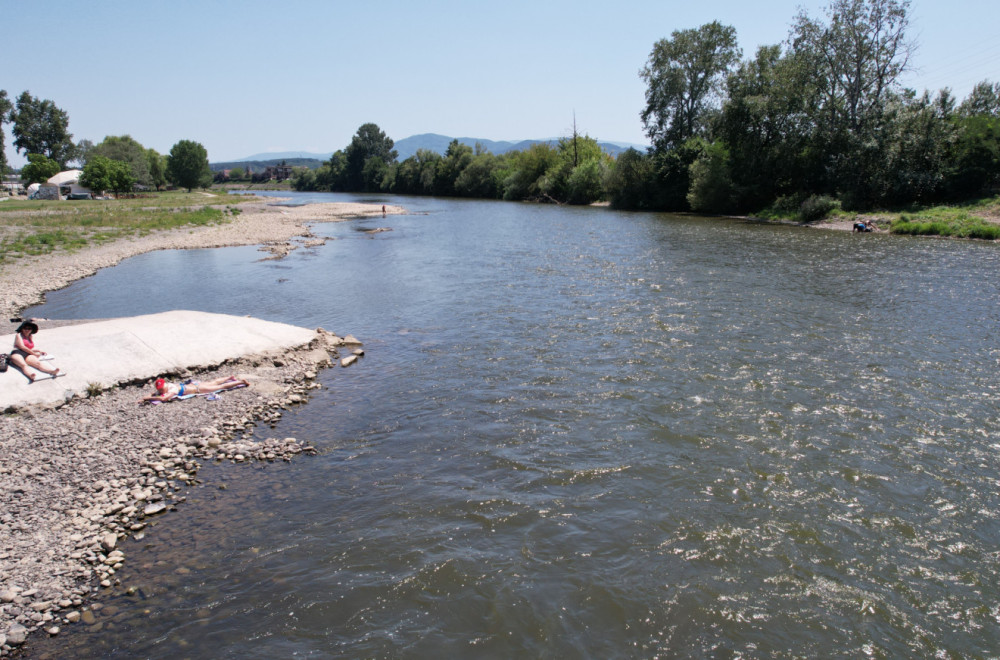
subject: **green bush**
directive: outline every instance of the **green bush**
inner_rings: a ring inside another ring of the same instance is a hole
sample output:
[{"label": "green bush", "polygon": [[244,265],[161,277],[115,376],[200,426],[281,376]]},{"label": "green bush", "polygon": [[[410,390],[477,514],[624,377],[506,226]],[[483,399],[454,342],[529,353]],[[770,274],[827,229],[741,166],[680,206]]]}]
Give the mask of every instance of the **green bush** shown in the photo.
[{"label": "green bush", "polygon": [[814,222],[824,218],[834,211],[840,208],[840,204],[836,199],[823,195],[815,195],[809,197],[802,202],[799,208],[798,218],[803,222]]}]

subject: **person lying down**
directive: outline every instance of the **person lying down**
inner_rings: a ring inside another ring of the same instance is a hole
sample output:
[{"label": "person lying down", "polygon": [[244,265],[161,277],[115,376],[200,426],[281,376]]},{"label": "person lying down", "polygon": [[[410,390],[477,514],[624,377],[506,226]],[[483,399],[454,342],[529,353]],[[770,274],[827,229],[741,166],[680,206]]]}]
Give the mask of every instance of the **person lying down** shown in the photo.
[{"label": "person lying down", "polygon": [[180,398],[202,394],[208,394],[248,386],[250,382],[233,376],[206,381],[191,381],[187,383],[167,383],[162,377],[155,381],[156,394],[143,397],[140,403],[164,402]]}]

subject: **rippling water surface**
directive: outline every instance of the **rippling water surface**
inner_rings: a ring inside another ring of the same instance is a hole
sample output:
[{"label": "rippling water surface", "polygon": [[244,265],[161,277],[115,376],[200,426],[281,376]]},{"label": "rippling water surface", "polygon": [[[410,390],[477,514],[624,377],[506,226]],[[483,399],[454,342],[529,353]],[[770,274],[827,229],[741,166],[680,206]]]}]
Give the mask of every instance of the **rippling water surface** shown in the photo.
[{"label": "rippling water surface", "polygon": [[[138,257],[52,295],[30,315],[98,319],[181,308],[242,314],[359,336],[368,351],[360,366],[323,373],[324,390],[259,436],[294,436],[320,447],[321,455],[281,465],[205,466],[182,508],[124,548],[129,560],[93,629],[79,624],[33,647],[38,656],[250,658],[299,657],[879,657],[982,656],[1000,653],[997,382],[1000,248],[992,244],[827,232],[732,221],[515,204],[379,197],[369,201],[403,204],[413,215],[317,226],[327,245],[300,249],[281,261],[264,261],[254,248],[155,253]],[[357,198],[311,195],[296,202]]]}]

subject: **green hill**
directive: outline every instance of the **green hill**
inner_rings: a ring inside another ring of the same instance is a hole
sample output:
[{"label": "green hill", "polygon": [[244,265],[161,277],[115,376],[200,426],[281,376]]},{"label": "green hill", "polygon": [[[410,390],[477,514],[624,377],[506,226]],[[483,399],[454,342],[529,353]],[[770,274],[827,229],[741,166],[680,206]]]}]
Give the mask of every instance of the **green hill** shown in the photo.
[{"label": "green hill", "polygon": [[310,169],[317,169],[324,161],[314,158],[275,158],[277,159],[263,160],[235,161],[227,162],[210,163],[210,169],[214,172],[236,168],[240,168],[246,171],[249,167],[250,172],[261,172],[270,166],[275,166],[283,164],[294,167],[306,167]]}]

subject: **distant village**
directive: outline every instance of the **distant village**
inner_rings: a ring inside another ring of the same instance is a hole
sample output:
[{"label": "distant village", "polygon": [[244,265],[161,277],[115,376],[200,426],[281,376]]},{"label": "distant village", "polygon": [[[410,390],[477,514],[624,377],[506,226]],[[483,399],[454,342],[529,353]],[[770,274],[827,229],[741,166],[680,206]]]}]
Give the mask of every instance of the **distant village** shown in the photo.
[{"label": "distant village", "polygon": [[[27,185],[23,182],[19,173],[5,174],[0,185],[0,201],[19,196],[42,200],[69,200],[102,199],[100,195],[80,184],[80,178],[84,172],[79,169],[70,169],[55,174],[43,183],[32,183]],[[256,172],[250,163],[245,169],[237,168],[226,169],[215,172],[213,179],[217,184],[235,180],[251,181],[257,183],[273,181],[281,182],[291,178],[294,168],[284,162],[280,164],[259,167]],[[140,184],[135,184],[133,192],[146,192],[149,188]]]}]

